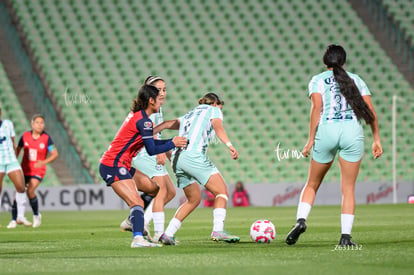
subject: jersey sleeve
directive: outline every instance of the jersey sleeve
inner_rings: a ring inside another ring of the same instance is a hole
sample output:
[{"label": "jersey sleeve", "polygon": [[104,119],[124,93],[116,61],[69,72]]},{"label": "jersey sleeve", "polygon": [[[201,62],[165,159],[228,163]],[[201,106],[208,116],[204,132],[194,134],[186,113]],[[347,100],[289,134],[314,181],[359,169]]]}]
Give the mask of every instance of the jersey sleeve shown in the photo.
[{"label": "jersey sleeve", "polygon": [[21,147],[25,147],[24,146],[23,134],[20,138],[17,146],[23,148]]},{"label": "jersey sleeve", "polygon": [[48,152],[50,152],[54,150],[55,149],[55,145],[53,140],[50,135],[49,137],[48,135]]},{"label": "jersey sleeve", "polygon": [[136,127],[139,132],[140,133],[143,140],[150,138],[153,138],[153,122],[148,118],[146,119],[141,119],[136,122]]},{"label": "jersey sleeve", "polygon": [[152,138],[146,138],[148,139],[143,139],[144,145],[146,150],[149,155],[154,155],[169,151],[170,150],[174,148],[175,148],[175,144],[173,143],[171,139],[163,140],[155,140]]},{"label": "jersey sleeve", "polygon": [[213,107],[212,110],[211,119],[215,119],[217,118],[223,120],[223,115],[220,109],[221,108],[215,107]]},{"label": "jersey sleeve", "polygon": [[308,85],[308,94],[309,98],[313,93],[322,93],[320,89],[319,90],[318,78],[315,76],[313,76]]}]

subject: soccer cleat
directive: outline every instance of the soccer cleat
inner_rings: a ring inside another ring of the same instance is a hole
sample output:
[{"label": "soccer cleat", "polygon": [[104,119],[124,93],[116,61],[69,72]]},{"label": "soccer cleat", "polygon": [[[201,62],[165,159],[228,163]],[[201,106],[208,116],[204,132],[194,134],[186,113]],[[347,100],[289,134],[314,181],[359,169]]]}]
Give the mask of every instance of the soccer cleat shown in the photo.
[{"label": "soccer cleat", "polygon": [[123,221],[121,222],[120,227],[123,232],[127,231],[131,231],[132,233],[132,225],[129,219],[129,217],[128,217]]},{"label": "soccer cleat", "polygon": [[292,245],[296,243],[299,238],[300,234],[301,234],[305,232],[307,227],[304,219],[299,219],[287,235],[286,239],[286,243],[289,245]]},{"label": "soccer cleat", "polygon": [[212,240],[217,242],[222,241],[230,243],[240,242],[240,237],[233,235],[232,235],[225,231],[213,231],[211,234],[211,238]]},{"label": "soccer cleat", "polygon": [[136,248],[153,247],[162,247],[162,245],[161,244],[149,242],[148,240],[144,239],[144,237],[142,236],[135,236],[131,244],[131,248]]},{"label": "soccer cleat", "polygon": [[40,213],[37,215],[33,215],[33,223],[32,227],[35,228],[40,227],[41,223],[41,221],[42,217]]},{"label": "soccer cleat", "polygon": [[28,221],[24,216],[22,217],[17,217],[17,223],[22,224],[27,227],[28,227],[32,226],[32,222]]},{"label": "soccer cleat", "polygon": [[11,220],[9,224],[7,226],[8,229],[16,228],[17,226],[17,224],[16,220]]},{"label": "soccer cleat", "polygon": [[159,238],[159,243],[161,243],[167,245],[175,246],[176,244],[175,238],[173,237],[167,236],[164,232]]},{"label": "soccer cleat", "polygon": [[357,246],[357,244],[351,241],[351,237],[352,238],[349,234],[342,234],[340,239],[339,244],[341,246]]}]

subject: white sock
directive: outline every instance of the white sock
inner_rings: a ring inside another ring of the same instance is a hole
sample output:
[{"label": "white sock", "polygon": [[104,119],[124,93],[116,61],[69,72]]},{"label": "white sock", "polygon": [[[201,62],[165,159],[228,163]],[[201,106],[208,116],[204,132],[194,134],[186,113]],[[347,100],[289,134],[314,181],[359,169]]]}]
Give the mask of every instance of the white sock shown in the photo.
[{"label": "white sock", "polygon": [[226,216],[226,209],[224,208],[215,208],[213,211],[213,231],[223,231],[224,229],[224,223]]},{"label": "white sock", "polygon": [[154,200],[152,200],[148,206],[144,213],[144,224],[147,225],[153,220],[153,210],[152,212],[153,204]]},{"label": "white sock", "polygon": [[299,202],[297,212],[297,219],[307,219],[312,207],[309,203],[303,202]]},{"label": "white sock", "polygon": [[176,218],[173,218],[170,222],[165,232],[166,235],[172,237],[174,236],[177,231],[178,231],[181,226],[182,222]]},{"label": "white sock", "polygon": [[25,211],[26,198],[26,194],[25,192],[21,193],[16,192],[16,196],[17,210],[17,217],[24,217]]},{"label": "white sock", "polygon": [[165,216],[164,212],[153,212],[154,231],[156,233],[163,233],[164,231]]},{"label": "white sock", "polygon": [[351,233],[353,225],[354,218],[355,216],[351,214],[341,214],[341,233],[343,234],[347,234],[351,235]]}]

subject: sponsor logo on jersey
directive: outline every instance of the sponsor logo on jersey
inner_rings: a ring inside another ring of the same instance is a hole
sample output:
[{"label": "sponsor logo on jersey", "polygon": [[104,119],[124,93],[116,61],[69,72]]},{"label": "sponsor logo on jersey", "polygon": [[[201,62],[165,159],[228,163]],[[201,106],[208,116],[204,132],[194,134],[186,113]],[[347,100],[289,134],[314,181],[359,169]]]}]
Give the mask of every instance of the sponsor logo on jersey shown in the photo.
[{"label": "sponsor logo on jersey", "polygon": [[39,145],[40,149],[44,149],[45,148],[45,144],[44,143],[40,143]]}]

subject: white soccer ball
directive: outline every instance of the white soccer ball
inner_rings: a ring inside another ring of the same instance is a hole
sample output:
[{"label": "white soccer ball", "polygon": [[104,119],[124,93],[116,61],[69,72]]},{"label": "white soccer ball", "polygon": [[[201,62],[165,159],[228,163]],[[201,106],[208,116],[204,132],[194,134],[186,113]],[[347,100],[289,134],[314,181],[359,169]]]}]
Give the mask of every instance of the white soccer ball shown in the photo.
[{"label": "white soccer ball", "polygon": [[272,222],[268,220],[264,219],[262,219],[254,222],[251,226],[250,231],[250,235],[251,239],[257,243],[269,243],[273,241],[275,239],[276,235],[276,229]]}]

